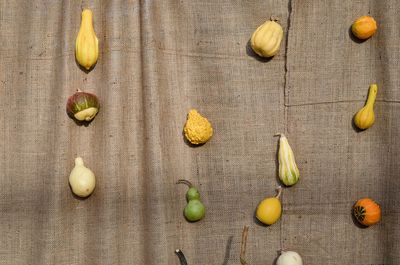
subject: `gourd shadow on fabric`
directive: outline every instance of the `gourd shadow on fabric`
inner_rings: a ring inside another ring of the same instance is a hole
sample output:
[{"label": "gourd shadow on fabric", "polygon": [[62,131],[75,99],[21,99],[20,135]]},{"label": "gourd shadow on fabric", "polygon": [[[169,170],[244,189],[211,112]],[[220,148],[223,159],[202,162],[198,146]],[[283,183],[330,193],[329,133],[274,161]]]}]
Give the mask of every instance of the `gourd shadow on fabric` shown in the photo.
[{"label": "gourd shadow on fabric", "polygon": [[91,124],[94,119],[94,117],[92,120],[88,121],[80,121],[76,119],[75,118],[72,114],[68,113],[68,111],[66,111],[67,115],[74,121],[76,125],[80,126],[84,126],[87,127]]},{"label": "gourd shadow on fabric", "polygon": [[275,56],[270,57],[266,58],[264,58],[260,56],[254,52],[251,46],[251,40],[249,39],[246,46],[246,54],[251,57],[252,57],[258,61],[264,63],[266,63],[272,60]]},{"label": "gourd shadow on fabric", "polygon": [[[268,227],[271,226],[263,223],[259,220],[258,219],[256,216],[257,207],[254,211],[253,216],[253,222],[257,225],[263,227]],[[261,200],[260,201],[261,203]]]},{"label": "gourd shadow on fabric", "polygon": [[94,192],[94,191],[89,195],[86,197],[81,197],[77,195],[74,193],[73,194],[72,188],[69,184],[70,190],[70,192],[73,198],[78,200],[82,201],[86,200],[91,197]]},{"label": "gourd shadow on fabric", "polygon": [[87,74],[89,74],[89,72],[91,72],[96,66],[98,61],[96,61],[96,63],[88,69],[87,69],[81,65],[80,65],[78,61],[77,62],[76,53],[75,55],[75,62],[76,64],[80,69],[81,70]]},{"label": "gourd shadow on fabric", "polygon": [[366,130],[363,130],[357,127],[355,123],[354,118],[356,114],[354,114],[352,118],[351,123],[352,127],[356,133],[360,133],[364,131]]},{"label": "gourd shadow on fabric", "polygon": [[359,223],[355,216],[354,217],[353,209],[351,209],[351,214],[350,212],[352,219],[353,223],[359,228],[361,229],[365,229],[369,227],[364,225],[360,223]]},{"label": "gourd shadow on fabric", "polygon": [[182,136],[184,141],[187,146],[194,148],[200,147],[204,145],[206,143],[199,144],[195,145],[197,144],[193,144],[186,138],[184,130],[182,130]]},{"label": "gourd shadow on fabric", "polygon": [[352,41],[359,44],[363,43],[367,40],[369,39],[360,39],[355,36],[352,31],[352,26],[350,26],[348,30],[349,37],[350,37]]},{"label": "gourd shadow on fabric", "polygon": [[233,236],[229,236],[229,237],[226,244],[225,253],[224,259],[222,265],[227,265],[230,257],[230,252],[233,239]]},{"label": "gourd shadow on fabric", "polygon": [[[224,259],[221,265],[227,265],[230,257],[230,253],[233,239],[233,236],[229,236],[226,244],[225,251]],[[178,255],[179,260],[181,265],[183,265],[187,264],[187,260],[186,263],[184,259],[182,256]]]},{"label": "gourd shadow on fabric", "polygon": [[[364,131],[365,131],[365,130],[358,128],[355,123],[354,119],[357,114],[361,109],[361,108],[365,107],[366,104],[368,100],[368,96],[365,101],[363,106],[360,106],[360,107],[357,111],[352,117],[351,122],[353,128],[356,133],[360,133]],[[353,34],[351,32],[349,33]],[[349,30],[351,31],[351,29]]]}]

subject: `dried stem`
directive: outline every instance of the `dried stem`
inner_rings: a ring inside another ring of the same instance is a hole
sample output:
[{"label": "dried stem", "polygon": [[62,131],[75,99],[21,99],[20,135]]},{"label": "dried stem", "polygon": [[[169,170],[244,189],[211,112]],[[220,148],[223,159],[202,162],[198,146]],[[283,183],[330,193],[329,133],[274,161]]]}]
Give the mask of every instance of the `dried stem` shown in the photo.
[{"label": "dried stem", "polygon": [[181,265],[188,265],[187,261],[183,253],[180,249],[176,249],[175,252],[177,255],[180,261]]},{"label": "dried stem", "polygon": [[276,197],[277,198],[279,198],[281,196],[282,190],[282,186],[278,186],[277,189],[278,193]]},{"label": "dried stem", "polygon": [[248,226],[244,226],[242,234],[241,248],[240,255],[240,261],[242,265],[250,265],[246,262],[245,257],[246,248],[248,232],[249,227]]},{"label": "dried stem", "polygon": [[177,181],[176,184],[186,184],[189,188],[193,187],[192,183],[190,181],[183,179],[181,179]]},{"label": "dried stem", "polygon": [[272,21],[278,22],[280,20],[279,17],[277,17],[273,15],[271,15],[270,18],[271,22]]}]

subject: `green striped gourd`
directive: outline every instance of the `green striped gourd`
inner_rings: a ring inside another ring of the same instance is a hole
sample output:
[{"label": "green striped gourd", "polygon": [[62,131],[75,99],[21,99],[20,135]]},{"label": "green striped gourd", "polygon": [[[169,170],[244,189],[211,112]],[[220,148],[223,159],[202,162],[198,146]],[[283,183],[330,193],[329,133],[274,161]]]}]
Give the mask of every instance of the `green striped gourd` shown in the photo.
[{"label": "green striped gourd", "polygon": [[279,163],[279,177],[282,182],[287,186],[292,186],[298,182],[300,176],[298,168],[295,162],[295,158],[292,150],[285,135],[283,134],[277,134],[280,136],[278,157]]}]

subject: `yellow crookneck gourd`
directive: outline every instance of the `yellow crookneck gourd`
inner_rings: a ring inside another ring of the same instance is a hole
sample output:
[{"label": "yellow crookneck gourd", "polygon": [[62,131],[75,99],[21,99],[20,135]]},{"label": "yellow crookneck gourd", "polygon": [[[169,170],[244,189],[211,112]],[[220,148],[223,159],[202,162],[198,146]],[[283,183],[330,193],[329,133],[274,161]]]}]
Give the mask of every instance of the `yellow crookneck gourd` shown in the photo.
[{"label": "yellow crookneck gourd", "polygon": [[267,21],[258,27],[254,32],[251,37],[250,42],[252,48],[255,53],[262,57],[267,57],[265,58],[271,57],[277,54],[280,48],[280,45],[283,38],[283,30],[281,26],[275,21],[271,18],[272,19]]},{"label": "yellow crookneck gourd", "polygon": [[98,44],[98,40],[95,33],[93,26],[93,16],[92,11],[88,9],[84,9],[82,12],[82,17],[80,29],[77,36],[76,41],[76,58],[79,64],[87,70],[91,68],[96,64],[98,57],[99,51]]},{"label": "yellow crookneck gourd", "polygon": [[354,123],[359,129],[364,130],[369,128],[373,125],[375,121],[374,106],[378,89],[378,87],[376,84],[372,84],[370,87],[367,101],[364,107],[359,110],[354,117]]},{"label": "yellow crookneck gourd", "polygon": [[283,134],[277,134],[277,136],[280,136],[279,145],[278,157],[279,165],[279,177],[282,182],[287,186],[291,186],[297,183],[300,177],[299,170],[295,162],[295,158],[292,150],[285,135]]}]

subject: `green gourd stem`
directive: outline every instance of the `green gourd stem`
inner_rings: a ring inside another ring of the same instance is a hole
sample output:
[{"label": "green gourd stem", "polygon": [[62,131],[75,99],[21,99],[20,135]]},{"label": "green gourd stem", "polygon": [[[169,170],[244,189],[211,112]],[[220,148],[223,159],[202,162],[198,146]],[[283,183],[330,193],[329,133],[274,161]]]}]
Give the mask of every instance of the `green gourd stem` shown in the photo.
[{"label": "green gourd stem", "polygon": [[175,252],[179,258],[181,265],[188,265],[187,261],[183,253],[180,249],[176,249]]},{"label": "green gourd stem", "polygon": [[190,181],[183,179],[181,179],[177,181],[176,184],[184,184],[188,186],[189,188],[193,187],[193,185]]},{"label": "green gourd stem", "polygon": [[278,193],[275,198],[278,198],[278,200],[281,195],[282,191],[282,186],[278,186],[276,190],[278,191]]},{"label": "green gourd stem", "polygon": [[376,99],[378,88],[376,84],[372,84],[370,87],[368,97],[366,104],[366,106],[373,107],[374,104]]}]

